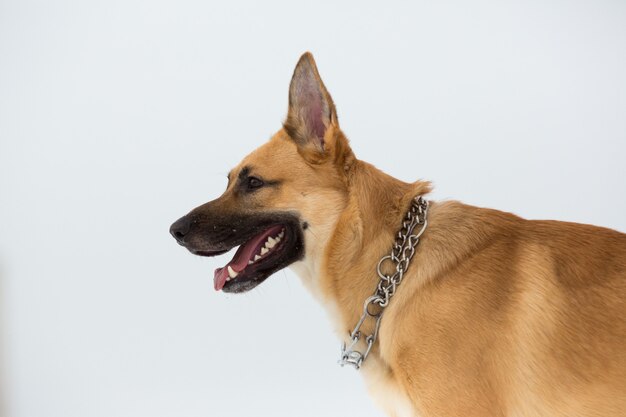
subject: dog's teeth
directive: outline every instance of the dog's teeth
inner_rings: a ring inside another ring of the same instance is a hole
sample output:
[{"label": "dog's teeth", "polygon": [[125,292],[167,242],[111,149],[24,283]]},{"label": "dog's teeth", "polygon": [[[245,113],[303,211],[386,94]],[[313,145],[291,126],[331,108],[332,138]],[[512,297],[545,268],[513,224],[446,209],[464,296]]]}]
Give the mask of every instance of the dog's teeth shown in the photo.
[{"label": "dog's teeth", "polygon": [[270,251],[265,247],[264,246],[261,250],[261,255],[264,255]]},{"label": "dog's teeth", "polygon": [[277,236],[275,240],[276,242],[277,243],[281,241],[281,237]]},{"label": "dog's teeth", "polygon": [[276,244],[277,242],[274,238],[270,237],[269,237],[267,242],[265,246],[269,248],[269,249],[273,248]]},{"label": "dog's teeth", "polygon": [[238,272],[234,271],[231,266],[228,266],[228,273],[230,278],[235,278],[238,274]]},{"label": "dog's teeth", "polygon": [[278,236],[278,237],[282,239],[284,236],[284,230],[280,232]]},{"label": "dog's teeth", "polygon": [[226,279],[227,282],[231,280],[230,279],[232,278],[228,277]]},{"label": "dog's teeth", "polygon": [[257,255],[255,255],[254,261],[259,261],[257,260],[261,259],[261,256]]},{"label": "dog's teeth", "polygon": [[248,265],[250,265],[254,263],[254,261],[253,260],[249,260]]}]

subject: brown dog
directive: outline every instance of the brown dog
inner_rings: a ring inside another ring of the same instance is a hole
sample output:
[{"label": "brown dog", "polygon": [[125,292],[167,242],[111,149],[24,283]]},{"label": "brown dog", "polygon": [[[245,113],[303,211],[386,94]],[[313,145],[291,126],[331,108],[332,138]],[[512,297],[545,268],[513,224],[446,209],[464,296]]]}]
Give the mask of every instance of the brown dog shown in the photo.
[{"label": "brown dog", "polygon": [[[626,416],[626,235],[605,228],[554,221],[528,221],[508,213],[469,206],[456,202],[432,203],[413,233],[426,226],[403,281],[383,310],[378,336],[361,368],[372,393],[391,416]],[[363,313],[364,301],[374,293],[381,280],[376,272],[379,260],[390,252],[413,199],[431,191],[428,182],[404,183],[355,158],[339,126],[333,101],[321,80],[312,56],[307,53],[299,60],[290,85],[288,115],[283,128],[230,172],[228,186],[222,197],[198,207],[172,225],[171,232],[179,243],[196,255],[215,256],[240,245],[231,263],[215,272],[215,289],[237,293],[252,289],[275,272],[291,264],[306,285],[332,313],[341,336],[346,339]],[[367,317],[361,329],[362,335],[373,334],[375,318]],[[363,337],[354,349],[365,350]]]}]

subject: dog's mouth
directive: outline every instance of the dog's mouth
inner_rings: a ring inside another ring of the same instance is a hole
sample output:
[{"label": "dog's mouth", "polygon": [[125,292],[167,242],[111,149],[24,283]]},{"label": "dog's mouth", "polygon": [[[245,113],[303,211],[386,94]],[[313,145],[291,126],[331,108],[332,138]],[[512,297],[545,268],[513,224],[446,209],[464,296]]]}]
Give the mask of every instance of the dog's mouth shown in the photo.
[{"label": "dog's mouth", "polygon": [[171,226],[170,232],[180,244],[196,255],[210,257],[220,255],[238,247],[231,261],[214,271],[214,287],[216,291],[235,293],[248,291],[255,287],[276,272],[303,258],[304,254],[304,242],[303,229],[299,216],[294,213],[245,213],[236,215],[213,213],[209,215],[192,212],[178,220]]},{"label": "dog's mouth", "polygon": [[214,287],[216,291],[223,290],[230,292],[247,285],[249,281],[253,280],[259,270],[270,268],[280,260],[281,251],[285,250],[287,238],[286,237],[286,227],[282,225],[277,225],[269,229],[254,237],[240,246],[231,261],[223,267],[216,269],[214,273]]},{"label": "dog's mouth", "polygon": [[[287,222],[264,226],[257,226],[253,228],[258,231],[245,233],[248,237],[243,236],[233,241],[231,249],[239,245],[232,259],[222,267],[215,269],[214,276],[214,290],[232,293],[246,292],[258,285],[271,275],[301,258],[303,254],[302,233],[297,221]],[[196,250],[188,248],[195,255],[211,257],[226,253],[230,249],[208,250]],[[227,245],[223,241],[221,245]]]}]

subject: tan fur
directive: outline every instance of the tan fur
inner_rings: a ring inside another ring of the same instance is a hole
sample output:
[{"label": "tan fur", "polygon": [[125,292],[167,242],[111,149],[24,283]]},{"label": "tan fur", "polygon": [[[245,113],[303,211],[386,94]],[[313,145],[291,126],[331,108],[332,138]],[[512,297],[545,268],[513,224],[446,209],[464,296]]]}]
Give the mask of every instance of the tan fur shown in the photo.
[{"label": "tan fur", "polygon": [[[391,416],[411,416],[626,416],[626,235],[605,228],[554,221],[528,221],[508,213],[451,202],[431,202],[429,224],[405,278],[384,314],[379,340],[362,371],[373,395]],[[293,77],[292,91],[302,65],[314,78],[323,100],[323,137],[307,140],[314,128],[307,127],[306,115],[291,96],[288,120],[283,128],[267,143],[248,156],[231,173],[235,176],[242,167],[251,166],[251,174],[281,182],[279,187],[263,189],[248,197],[234,193],[232,184],[220,200],[231,209],[297,211],[309,226],[305,231],[305,259],[293,265],[306,285],[329,310],[342,339],[358,320],[364,300],[374,291],[378,280],[375,270],[378,260],[390,250],[396,232],[412,198],[430,192],[428,182],[404,183],[383,173],[371,165],[356,159],[339,127],[332,100],[323,85],[310,54],[304,54]]]}]

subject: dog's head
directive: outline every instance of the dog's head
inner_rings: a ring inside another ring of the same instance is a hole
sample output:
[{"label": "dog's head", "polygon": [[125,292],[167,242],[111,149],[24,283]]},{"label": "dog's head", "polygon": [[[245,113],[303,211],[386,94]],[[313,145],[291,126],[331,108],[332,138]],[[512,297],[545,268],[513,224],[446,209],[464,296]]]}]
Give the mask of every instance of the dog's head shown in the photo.
[{"label": "dog's head", "polygon": [[287,266],[306,257],[320,257],[336,221],[347,202],[348,176],[355,160],[347,140],[339,128],[336,111],[332,100],[321,79],[311,54],[305,52],[296,66],[289,89],[289,105],[287,118],[282,128],[266,143],[247,156],[229,173],[227,190],[218,198],[196,208],[173,224],[169,230],[176,240],[194,254],[204,256],[216,256],[239,246],[232,260],[225,267],[216,269],[214,280],[216,290],[222,289],[227,292],[242,292],[252,289],[274,273]]}]

